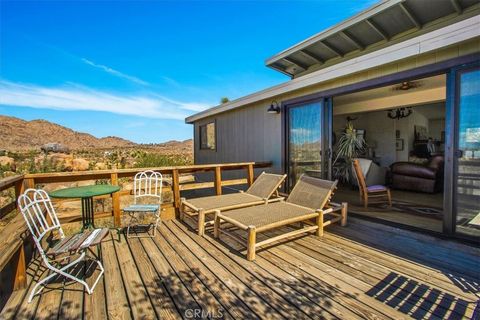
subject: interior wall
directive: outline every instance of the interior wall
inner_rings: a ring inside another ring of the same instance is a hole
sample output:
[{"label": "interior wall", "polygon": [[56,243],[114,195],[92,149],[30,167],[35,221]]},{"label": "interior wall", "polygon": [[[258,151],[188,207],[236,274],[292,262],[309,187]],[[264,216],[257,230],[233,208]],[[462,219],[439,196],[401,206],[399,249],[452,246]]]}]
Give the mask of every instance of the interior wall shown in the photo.
[{"label": "interior wall", "polygon": [[429,133],[432,138],[436,140],[442,140],[442,130],[444,133],[445,129],[445,119],[431,119],[433,120],[429,120]]},{"label": "interior wall", "polygon": [[[387,166],[394,162],[396,157],[395,152],[395,129],[394,131],[395,120],[388,118],[386,111],[380,111],[376,112],[372,112],[361,114],[357,114],[352,117],[357,118],[353,122],[353,124],[356,129],[365,129],[365,139],[368,145],[376,146],[375,151],[381,165],[382,166]],[[344,130],[346,122],[346,116],[335,116],[333,122],[333,128],[338,138]]]},{"label": "interior wall", "polygon": [[[436,103],[411,108],[413,112],[409,117],[396,120],[388,118],[387,111],[384,110],[350,115],[342,115],[334,116],[333,121],[333,129],[338,138],[344,130],[347,116],[354,117],[353,124],[356,129],[361,129],[365,130],[365,136],[367,144],[375,147],[375,155],[381,166],[386,167],[397,161],[409,161],[409,153],[413,150],[414,136],[414,129],[415,125],[420,125],[426,127],[429,134],[433,139],[441,140],[441,132],[445,130],[445,119],[438,119],[445,116],[445,108],[444,103]],[[400,132],[400,139],[403,139],[404,145],[403,150],[396,151],[396,129]],[[436,119],[427,118],[432,117]]]},{"label": "interior wall", "polygon": [[400,139],[403,139],[404,146],[403,150],[395,151],[396,157],[396,161],[408,161],[410,151],[412,151],[415,138],[415,125],[419,125],[427,128],[427,132],[429,129],[429,121],[427,117],[414,108],[412,109],[413,113],[409,117],[398,120],[395,120],[395,130],[400,130]]}]

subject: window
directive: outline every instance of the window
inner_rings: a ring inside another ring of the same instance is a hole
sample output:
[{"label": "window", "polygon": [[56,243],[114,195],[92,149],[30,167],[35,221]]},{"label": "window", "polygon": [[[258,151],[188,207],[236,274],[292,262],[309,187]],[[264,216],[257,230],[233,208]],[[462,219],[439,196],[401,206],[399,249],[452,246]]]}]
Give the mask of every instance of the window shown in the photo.
[{"label": "window", "polygon": [[215,121],[204,125],[200,125],[199,130],[200,128],[200,149],[215,150],[216,148],[216,134]]}]

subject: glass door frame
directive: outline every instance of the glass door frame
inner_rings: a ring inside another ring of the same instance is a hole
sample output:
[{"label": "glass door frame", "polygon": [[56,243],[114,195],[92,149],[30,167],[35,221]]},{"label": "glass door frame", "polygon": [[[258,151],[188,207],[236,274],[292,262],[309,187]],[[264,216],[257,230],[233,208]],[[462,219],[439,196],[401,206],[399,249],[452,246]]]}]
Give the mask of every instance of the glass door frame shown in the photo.
[{"label": "glass door frame", "polygon": [[[333,111],[332,98],[342,95],[381,87],[398,83],[404,81],[410,81],[432,76],[443,74],[447,74],[446,90],[445,139],[444,202],[443,232],[442,234],[450,238],[455,238],[463,240],[472,241],[471,238],[466,239],[454,233],[454,204],[452,195],[454,190],[453,163],[454,142],[455,116],[454,111],[457,110],[456,101],[457,95],[455,91],[456,85],[456,70],[464,69],[470,67],[480,64],[478,53],[475,53],[427,65],[364,81],[334,88],[323,90],[287,100],[281,102],[282,122],[282,126],[281,130],[282,138],[282,158],[281,160],[283,172],[287,173],[288,167],[288,151],[287,108],[294,105],[302,104],[322,99],[327,101],[324,109],[327,114],[324,118],[324,128],[331,130],[324,135],[327,140],[323,146],[328,146],[331,153]],[[439,235],[439,233],[433,232],[423,229],[412,228],[418,231]],[[325,178],[331,178],[331,166],[325,171],[330,175]]]},{"label": "glass door frame", "polygon": [[[287,174],[287,179],[290,179],[290,152],[289,148],[290,142],[290,128],[289,109],[318,102],[320,105],[321,119],[320,117],[321,125],[321,163],[322,179],[331,179],[331,171],[332,143],[331,139],[332,135],[332,97],[322,97],[320,98],[310,99],[302,100],[304,101],[288,104],[282,104],[282,134],[284,138],[283,150],[282,152],[284,156],[283,167],[284,172]],[[289,193],[288,186],[288,181],[285,185],[285,191]]]},{"label": "glass door frame", "polygon": [[446,148],[445,152],[444,203],[443,233],[468,240],[478,240],[474,237],[462,234],[456,232],[458,206],[457,205],[458,169],[459,161],[457,154],[459,148],[458,143],[460,111],[460,78],[463,73],[476,70],[480,68],[480,61],[461,65],[451,68],[447,74],[446,126],[445,130]]}]

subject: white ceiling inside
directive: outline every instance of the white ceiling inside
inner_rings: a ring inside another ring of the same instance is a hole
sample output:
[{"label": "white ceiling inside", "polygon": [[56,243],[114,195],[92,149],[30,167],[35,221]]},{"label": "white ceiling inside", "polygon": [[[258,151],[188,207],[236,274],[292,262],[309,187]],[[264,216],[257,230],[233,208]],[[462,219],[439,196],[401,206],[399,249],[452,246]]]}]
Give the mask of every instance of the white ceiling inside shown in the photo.
[{"label": "white ceiling inside", "polygon": [[444,101],[446,97],[446,76],[445,74],[417,80],[411,82],[418,84],[418,87],[407,90],[395,90],[401,83],[389,86],[362,91],[333,98],[333,109],[334,115],[349,114],[372,111],[385,110],[401,107],[430,104]]}]

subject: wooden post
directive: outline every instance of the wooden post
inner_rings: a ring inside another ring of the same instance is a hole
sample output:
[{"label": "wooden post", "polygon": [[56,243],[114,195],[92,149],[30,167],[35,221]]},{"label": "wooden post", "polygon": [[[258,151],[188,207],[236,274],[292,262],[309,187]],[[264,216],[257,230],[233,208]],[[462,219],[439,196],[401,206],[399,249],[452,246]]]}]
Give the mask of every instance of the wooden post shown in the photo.
[{"label": "wooden post", "polygon": [[[119,192],[116,192],[112,194],[112,205],[114,220],[114,226],[118,228],[121,227],[121,222],[120,201],[120,196]],[[114,185],[118,185],[118,175],[116,172],[112,173],[111,174],[111,184]]]},{"label": "wooden post", "polygon": [[21,194],[23,194],[23,193],[25,189],[24,184],[24,180],[22,180],[15,183],[15,199],[17,206],[17,210],[20,211],[19,205],[18,203],[18,199]]},{"label": "wooden post", "polygon": [[342,204],[341,215],[342,219],[341,220],[341,226],[346,226],[347,222],[348,204],[347,202],[343,202]]},{"label": "wooden post", "polygon": [[205,213],[203,209],[200,209],[198,215],[198,234],[199,236],[203,236],[205,231]]},{"label": "wooden post", "polygon": [[218,216],[220,212],[221,211],[217,210],[215,211],[214,224],[214,238],[219,238],[219,236],[220,230],[219,232],[220,224],[220,218],[219,220]]},{"label": "wooden post", "polygon": [[323,236],[323,232],[324,214],[323,210],[319,210],[318,213],[319,214],[316,219],[316,222],[318,227],[316,231],[316,236],[322,237]]},{"label": "wooden post", "polygon": [[254,226],[249,226],[248,229],[247,251],[247,260],[249,261],[253,261],[255,258],[255,254],[256,234],[256,227]]},{"label": "wooden post", "polygon": [[253,184],[254,180],[254,175],[253,164],[249,164],[247,167],[247,177],[248,185],[251,186]]},{"label": "wooden post", "polygon": [[174,204],[176,209],[179,209],[180,207],[180,189],[179,174],[178,169],[173,169],[172,172],[172,184],[173,190]]},{"label": "wooden post", "polygon": [[24,179],[24,187],[25,191],[27,189],[35,188],[35,183],[33,178],[26,178],[28,179]]},{"label": "wooden post", "polygon": [[222,193],[222,181],[221,172],[221,168],[222,167],[219,166],[215,167],[215,179],[214,183],[216,194],[217,195],[221,195]]},{"label": "wooden post", "polygon": [[17,263],[14,267],[15,276],[14,281],[14,285],[13,290],[17,290],[21,289],[26,288],[27,283],[26,268],[25,252],[24,247],[24,243],[22,243],[16,254],[16,256],[12,259]]},{"label": "wooden post", "polygon": [[179,209],[179,217],[181,221],[184,221],[185,214],[184,211],[184,207],[183,202],[187,200],[185,198],[181,198],[181,201]]}]

